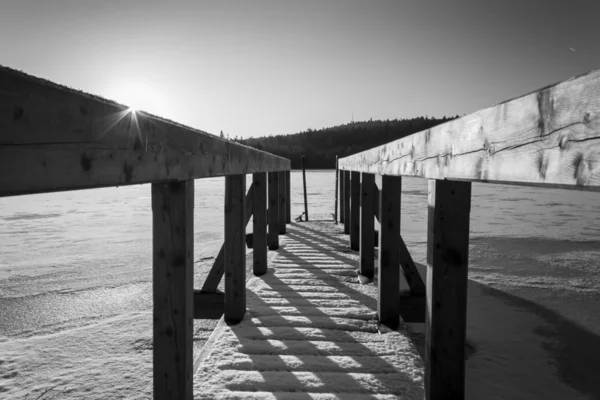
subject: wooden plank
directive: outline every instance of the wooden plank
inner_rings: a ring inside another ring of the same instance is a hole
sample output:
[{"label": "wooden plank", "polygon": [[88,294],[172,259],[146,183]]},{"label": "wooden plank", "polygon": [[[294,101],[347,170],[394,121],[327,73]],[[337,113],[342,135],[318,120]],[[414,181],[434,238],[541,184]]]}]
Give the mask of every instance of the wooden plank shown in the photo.
[{"label": "wooden plank", "polygon": [[360,216],[360,274],[370,280],[374,278],[374,241],[375,236],[374,229],[374,200],[375,178],[374,174],[362,173],[361,181]]},{"label": "wooden plank", "polygon": [[305,213],[304,211],[305,218],[305,221],[309,221],[308,207],[307,202],[307,196],[306,179],[306,175],[305,170],[306,164],[304,155],[302,155],[301,158],[302,169],[303,183],[304,204]]},{"label": "wooden plank", "polygon": [[223,315],[225,303],[224,293],[219,291],[213,293],[207,292],[203,292],[199,290],[194,290],[194,319],[219,319]]},{"label": "wooden plank", "polygon": [[429,182],[428,207],[427,278],[427,296],[425,365],[425,386],[427,399],[463,399],[465,394],[465,351],[466,329],[469,224],[471,187],[471,183],[437,180],[433,180]]},{"label": "wooden plank", "polygon": [[285,234],[286,232],[287,203],[288,202],[287,198],[286,179],[285,171],[278,171],[279,189],[279,234]]},{"label": "wooden plank", "polygon": [[286,172],[285,170],[286,178],[286,185],[287,197],[288,201],[286,203],[286,223],[291,223],[291,172],[292,171],[288,170]]},{"label": "wooden plank", "polygon": [[401,235],[400,236],[398,244],[398,253],[401,269],[402,267],[402,272],[409,286],[411,294],[416,295],[425,295],[425,284],[422,279]]},{"label": "wooden plank", "polygon": [[379,221],[379,189],[376,183],[375,182],[374,195],[374,205],[375,203],[374,209],[374,213],[377,220]]},{"label": "wooden plank", "polygon": [[360,172],[351,171],[350,202],[350,249],[353,250],[358,251],[360,247],[360,200],[361,196],[360,179]]},{"label": "wooden plank", "polygon": [[253,208],[253,270],[254,275],[260,276],[267,272],[267,180],[266,173],[259,172],[253,174],[253,187],[254,187],[252,204]]},{"label": "wooden plank", "polygon": [[154,399],[193,399],[192,375],[193,363],[193,253],[193,234],[194,182],[190,180],[185,182],[153,183],[151,189],[153,218],[153,371]]},{"label": "wooden plank", "polygon": [[350,180],[350,171],[345,171],[344,176],[344,233],[349,235],[350,231],[350,226],[351,222],[350,215],[350,195],[351,191]]},{"label": "wooden plank", "polygon": [[[206,278],[201,291],[212,293],[216,291],[225,272],[225,245],[223,244]],[[245,208],[245,227],[248,223],[253,214],[253,189],[254,185],[252,183],[246,195]]]},{"label": "wooden plank", "polygon": [[382,180],[382,185],[380,193],[380,218],[381,224],[379,234],[378,284],[378,311],[379,321],[393,329],[397,327],[399,323],[400,268],[398,245],[400,238],[400,209],[401,177],[383,175]]},{"label": "wooden plank", "polygon": [[464,180],[474,182],[490,182],[599,191],[600,187],[600,69],[542,89],[415,134],[340,160],[340,168],[380,174],[411,176],[434,179]]},{"label": "wooden plank", "polygon": [[125,106],[59,85],[0,66],[0,172],[0,197],[4,196],[147,183],[159,181],[178,180],[289,169],[291,165],[289,160],[239,144],[142,112],[129,112]]},{"label": "wooden plank", "polygon": [[240,322],[244,317],[246,309],[246,259],[245,236],[245,197],[246,175],[232,175],[225,178],[225,284],[225,306],[224,317],[227,322],[234,324]]},{"label": "wooden plank", "polygon": [[278,196],[279,192],[278,183],[278,172],[268,172],[268,203],[269,207],[267,212],[268,220],[268,232],[267,241],[269,250],[275,250],[279,248],[279,239],[278,235],[279,229],[278,225],[279,223],[279,205]]},{"label": "wooden plank", "polygon": [[341,170],[338,169],[340,193],[340,207],[339,220],[341,224],[345,223],[345,190],[347,190],[348,189],[344,187],[345,183],[344,177],[345,171]]},{"label": "wooden plank", "polygon": [[335,163],[336,167],[335,174],[335,188],[334,215],[334,221],[337,225],[338,221],[338,175],[339,171],[338,164],[338,157],[336,154],[336,159]]}]

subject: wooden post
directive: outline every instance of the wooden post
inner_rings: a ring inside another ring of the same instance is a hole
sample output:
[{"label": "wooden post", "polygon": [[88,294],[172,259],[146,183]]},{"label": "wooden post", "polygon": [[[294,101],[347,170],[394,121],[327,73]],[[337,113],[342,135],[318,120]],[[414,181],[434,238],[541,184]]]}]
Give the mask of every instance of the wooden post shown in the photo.
[{"label": "wooden post", "polygon": [[344,233],[349,235],[350,231],[350,222],[351,224],[350,215],[350,193],[351,189],[350,184],[350,171],[344,171]]},{"label": "wooden post", "polygon": [[468,255],[471,190],[471,183],[442,180],[429,180],[428,207],[427,280],[426,345],[425,350],[425,383],[426,399],[463,399],[465,394],[465,357]]},{"label": "wooden post", "polygon": [[253,197],[252,201],[253,211],[253,274],[259,276],[267,273],[267,184],[266,173],[263,172],[253,173]]},{"label": "wooden post", "polygon": [[245,208],[246,178],[244,174],[226,176],[225,180],[225,292],[225,309],[224,313],[226,322],[234,324],[240,322],[244,317],[246,309],[246,276],[245,231],[244,214]]},{"label": "wooden post", "polygon": [[397,327],[399,323],[400,268],[398,245],[400,238],[400,199],[402,181],[400,176],[393,176],[383,175],[381,188],[379,196],[380,225],[379,240],[378,279],[378,311],[379,321],[393,329]]},{"label": "wooden post", "polygon": [[305,221],[309,221],[308,209],[307,204],[307,194],[306,185],[305,164],[305,159],[304,155],[301,157],[302,167],[303,181],[304,199],[305,217]]},{"label": "wooden post", "polygon": [[278,177],[278,172],[268,172],[268,206],[269,204],[268,213],[268,236],[267,238],[269,250],[275,250],[279,248],[279,207],[278,196],[279,192]]},{"label": "wooden post", "polygon": [[288,199],[286,198],[287,194],[286,183],[286,176],[285,171],[278,171],[279,189],[279,234],[285,234],[286,232],[287,203]]},{"label": "wooden post", "polygon": [[361,193],[360,172],[352,171],[351,174],[351,189],[350,212],[350,249],[353,250],[358,251],[360,247],[360,203]]},{"label": "wooden post", "polygon": [[286,223],[291,223],[291,172],[292,171],[289,170],[285,171],[286,177],[287,202],[286,203]]},{"label": "wooden post", "polygon": [[334,221],[337,225],[338,221],[338,174],[339,170],[338,165],[338,157],[336,154],[335,165],[336,168],[335,173],[335,192],[334,213]]},{"label": "wooden post", "polygon": [[369,173],[362,173],[361,181],[360,216],[360,274],[369,279],[373,279],[374,273],[374,202],[375,176]]},{"label": "wooden post", "polygon": [[151,188],[153,219],[153,369],[154,399],[182,399],[191,400],[193,396],[193,277],[193,233],[194,184],[193,180],[179,182],[153,183]]},{"label": "wooden post", "polygon": [[[338,171],[339,181],[340,200],[339,215],[339,219],[341,224],[345,223],[345,192],[346,188],[344,186],[344,176],[345,172],[344,170],[340,170]],[[336,176],[336,180],[337,182],[337,178]]]}]

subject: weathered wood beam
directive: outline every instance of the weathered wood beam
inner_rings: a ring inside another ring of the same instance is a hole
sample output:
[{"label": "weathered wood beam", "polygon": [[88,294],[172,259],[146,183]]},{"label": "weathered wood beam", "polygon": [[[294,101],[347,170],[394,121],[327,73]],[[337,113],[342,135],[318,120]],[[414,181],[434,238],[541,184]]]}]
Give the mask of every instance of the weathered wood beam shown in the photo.
[{"label": "weathered wood beam", "polygon": [[416,295],[425,295],[425,284],[422,279],[401,235],[400,236],[398,245],[399,259],[403,274],[409,286],[411,294]]},{"label": "weathered wood beam", "polygon": [[286,180],[286,175],[285,171],[278,171],[279,189],[279,234],[285,234],[286,232],[287,205],[288,201],[287,197]]},{"label": "weathered wood beam", "polygon": [[361,275],[371,280],[374,278],[374,255],[375,236],[374,229],[374,203],[375,175],[362,172],[361,183],[360,212],[360,262],[359,271]]},{"label": "weathered wood beam", "polygon": [[230,175],[225,177],[225,282],[225,303],[224,318],[229,323],[238,323],[244,318],[246,307],[246,277],[245,214],[245,197],[246,175]]},{"label": "weathered wood beam", "polygon": [[431,179],[444,179],[477,182],[489,182],[598,191],[600,187],[600,69],[588,73],[499,104],[432,128],[340,160],[340,169],[391,175],[412,176]]},{"label": "weathered wood beam", "polygon": [[[223,244],[220,249],[218,254],[204,282],[201,292],[207,292],[211,293],[216,292],[217,289],[225,272],[225,244]],[[253,210],[253,190],[254,186],[252,183],[246,195],[244,221],[246,226],[252,216]]]},{"label": "weathered wood beam", "polygon": [[471,198],[471,183],[440,180],[429,181],[428,207],[427,278],[425,370],[425,380],[426,400],[447,399],[463,399],[465,394],[465,353],[467,298],[468,251],[469,241],[469,222]]},{"label": "weathered wood beam", "polygon": [[360,247],[360,203],[361,193],[360,172],[351,171],[350,198],[350,234],[349,238],[350,242],[350,249],[353,250],[358,251]]},{"label": "weathered wood beam", "polygon": [[194,319],[220,319],[224,312],[225,302],[224,293],[219,291],[215,292],[203,292],[198,290],[194,290]]},{"label": "weathered wood beam", "polygon": [[345,171],[344,174],[344,233],[349,235],[350,231],[351,220],[350,217],[350,198],[351,190],[350,171]]},{"label": "weathered wood beam", "polygon": [[0,66],[0,176],[0,197],[14,195],[147,183],[159,181],[185,180],[222,175],[284,170],[289,170],[291,164],[289,160],[217,137],[143,112],[131,112],[125,106]]},{"label": "weathered wood beam", "polygon": [[292,171],[289,170],[285,171],[286,177],[286,191],[287,195],[286,210],[286,223],[291,223],[291,172]]},{"label": "weathered wood beam", "polygon": [[259,276],[267,273],[267,180],[266,173],[260,172],[253,174],[253,197],[252,201],[253,217],[253,235],[252,239],[253,255],[253,274]]},{"label": "weathered wood beam", "polygon": [[193,232],[194,182],[190,180],[185,182],[154,183],[151,188],[153,220],[153,368],[154,399],[193,399],[193,374],[193,333],[192,329],[194,308],[193,301]]},{"label": "weathered wood beam", "polygon": [[279,192],[279,181],[277,172],[269,172],[268,175],[268,232],[267,241],[269,250],[275,250],[279,248],[279,202],[278,198]]},{"label": "weathered wood beam", "polygon": [[345,222],[345,192],[348,188],[345,188],[345,181],[344,179],[345,171],[341,170],[338,170],[339,180],[339,189],[340,193],[339,197],[340,201],[339,212],[339,219],[340,223],[344,224]]},{"label": "weathered wood beam", "polygon": [[398,245],[400,238],[400,211],[401,177],[383,175],[382,180],[379,210],[381,224],[379,234],[378,283],[378,316],[381,323],[395,329],[399,323],[400,268]]}]

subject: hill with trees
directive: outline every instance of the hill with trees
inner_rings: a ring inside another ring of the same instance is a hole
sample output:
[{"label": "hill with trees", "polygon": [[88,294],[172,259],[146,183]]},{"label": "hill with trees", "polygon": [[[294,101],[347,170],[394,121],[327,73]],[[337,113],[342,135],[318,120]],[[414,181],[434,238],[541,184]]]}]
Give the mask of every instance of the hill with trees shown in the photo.
[{"label": "hill with trees", "polygon": [[306,167],[312,169],[335,169],[335,156],[343,157],[366,150],[429,128],[456,118],[452,117],[433,118],[421,117],[409,119],[375,120],[356,122],[315,130],[310,129],[306,131],[293,134],[243,139],[233,139],[240,143],[284,157],[291,159],[293,169],[301,168],[301,156],[305,155]]}]

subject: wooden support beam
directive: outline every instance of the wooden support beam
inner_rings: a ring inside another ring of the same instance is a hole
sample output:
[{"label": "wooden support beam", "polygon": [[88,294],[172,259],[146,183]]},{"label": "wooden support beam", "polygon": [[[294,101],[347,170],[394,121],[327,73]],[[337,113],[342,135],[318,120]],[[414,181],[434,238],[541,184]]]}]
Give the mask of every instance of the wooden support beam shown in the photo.
[{"label": "wooden support beam", "polygon": [[350,231],[351,220],[350,215],[350,195],[351,191],[350,180],[350,171],[344,171],[344,233],[349,235]]},{"label": "wooden support beam", "polygon": [[363,173],[361,178],[360,219],[360,274],[368,279],[372,280],[374,276],[374,240],[375,236],[374,229],[374,200],[375,178],[374,174]]},{"label": "wooden support beam", "polygon": [[278,171],[279,189],[279,234],[285,234],[286,232],[287,205],[288,201],[287,197],[286,180],[286,176],[285,171]]},{"label": "wooden support beam", "polygon": [[463,399],[465,395],[465,352],[466,330],[468,256],[471,193],[471,183],[442,180],[431,180],[429,184],[428,205],[427,280],[426,346],[425,351],[425,380],[426,400],[446,399]]},{"label": "wooden support beam", "polygon": [[338,170],[339,178],[339,193],[340,191],[339,198],[340,203],[339,208],[339,222],[343,224],[345,223],[345,190],[347,190],[347,188],[345,188],[345,182],[344,178],[345,172],[344,170]]},{"label": "wooden support beam", "polygon": [[225,320],[229,323],[238,323],[244,318],[246,307],[246,258],[245,235],[245,197],[246,175],[232,175],[225,178],[225,301]]},{"label": "wooden support beam", "polygon": [[[213,264],[213,265],[206,278],[201,291],[204,292],[215,293],[225,272],[225,244],[223,244]],[[246,195],[245,208],[245,227],[248,223],[253,214],[253,189],[254,185],[252,183]]]},{"label": "wooden support beam", "polygon": [[278,199],[279,189],[279,181],[277,172],[269,172],[268,175],[268,234],[267,241],[269,250],[275,250],[279,248],[279,203]]},{"label": "wooden support beam", "polygon": [[37,78],[12,69],[0,66],[0,187],[0,197],[14,195],[148,183],[159,181],[186,180],[222,175],[285,170],[290,168],[290,160],[261,151],[142,112],[131,112],[126,106]]},{"label": "wooden support beam", "polygon": [[291,223],[291,172],[292,171],[289,170],[285,171],[286,179],[286,189],[287,197],[286,195],[287,200],[286,205],[286,223]]},{"label": "wooden support beam", "polygon": [[339,173],[338,164],[338,157],[336,154],[335,166],[336,164],[335,175],[335,193],[334,200],[335,198],[334,205],[334,223],[338,224],[338,171]]},{"label": "wooden support beam", "polygon": [[382,185],[380,193],[380,219],[381,223],[379,235],[378,283],[378,316],[381,323],[395,330],[399,323],[400,268],[398,245],[400,238],[400,213],[401,177],[383,175],[382,180]]},{"label": "wooden support beam", "polygon": [[376,183],[375,182],[374,195],[374,205],[375,203],[374,209],[374,213],[377,220],[379,221],[379,189]]},{"label": "wooden support beam", "polygon": [[193,396],[192,374],[193,368],[193,258],[194,182],[190,180],[182,182],[153,183],[151,188],[153,219],[153,369],[154,399],[184,399],[191,400]]},{"label": "wooden support beam", "polygon": [[253,236],[252,240],[253,248],[253,274],[259,276],[267,273],[267,180],[266,173],[253,173],[253,198],[252,202],[253,210]]},{"label": "wooden support beam", "polygon": [[398,246],[399,259],[403,274],[409,286],[411,294],[419,296],[425,294],[425,284],[422,279],[402,237],[400,235]]},{"label": "wooden support beam", "polygon": [[389,175],[412,176],[431,179],[443,179],[476,182],[489,182],[600,191],[600,69],[544,88],[515,99],[484,109],[426,130],[339,160],[341,169]]},{"label": "wooden support beam", "polygon": [[358,251],[360,247],[360,203],[361,193],[360,172],[351,172],[350,207],[350,249],[353,250]]},{"label": "wooden support beam", "polygon": [[194,319],[220,319],[224,312],[225,302],[224,293],[219,291],[213,293],[205,292],[198,290],[194,290]]}]

